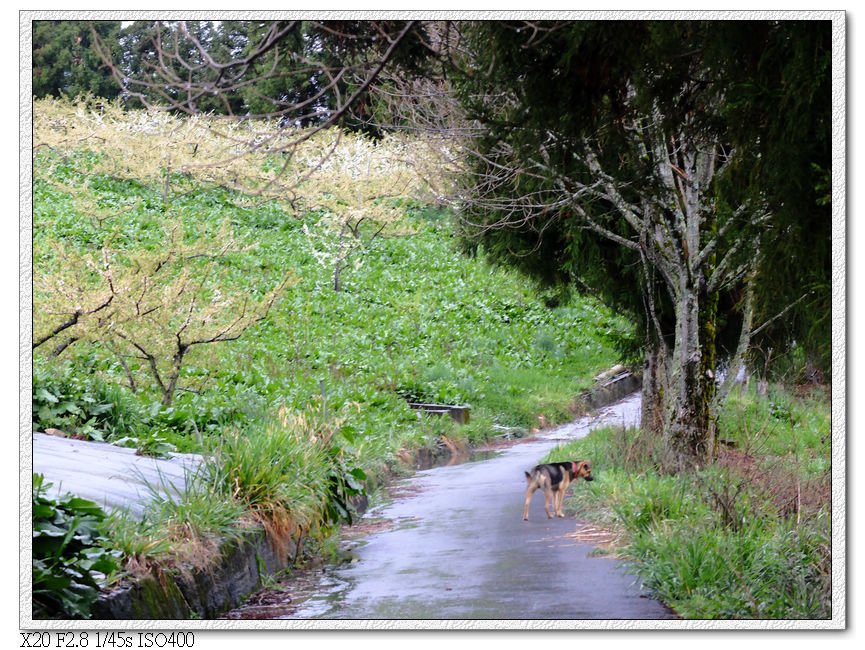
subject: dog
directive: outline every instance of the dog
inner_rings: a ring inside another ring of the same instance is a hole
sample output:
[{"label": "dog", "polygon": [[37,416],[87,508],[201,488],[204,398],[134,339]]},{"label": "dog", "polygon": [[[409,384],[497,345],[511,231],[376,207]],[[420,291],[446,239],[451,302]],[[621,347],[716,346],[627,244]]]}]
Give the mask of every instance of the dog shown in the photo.
[{"label": "dog", "polygon": [[586,460],[577,460],[536,465],[530,472],[525,472],[527,483],[523,520],[527,521],[530,502],[534,492],[539,489],[544,489],[544,508],[548,518],[554,518],[549,509],[549,503],[552,498],[555,514],[559,517],[564,517],[562,506],[565,493],[571,482],[581,477],[588,482],[593,480],[590,461]]}]

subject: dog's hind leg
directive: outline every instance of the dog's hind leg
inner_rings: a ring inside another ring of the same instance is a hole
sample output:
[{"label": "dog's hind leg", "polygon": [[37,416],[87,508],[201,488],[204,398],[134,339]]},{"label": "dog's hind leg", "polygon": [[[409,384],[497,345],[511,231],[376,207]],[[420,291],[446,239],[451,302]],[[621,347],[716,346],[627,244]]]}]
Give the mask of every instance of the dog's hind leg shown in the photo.
[{"label": "dog's hind leg", "polygon": [[533,494],[537,487],[536,483],[531,480],[527,488],[525,499],[525,503],[523,515],[523,520],[526,521],[528,520],[528,515],[530,502]]},{"label": "dog's hind leg", "polygon": [[555,508],[556,497],[556,493],[552,489],[547,487],[544,491],[544,508],[548,518],[553,518],[553,516],[550,512],[549,507],[550,502],[552,499],[554,508]]}]

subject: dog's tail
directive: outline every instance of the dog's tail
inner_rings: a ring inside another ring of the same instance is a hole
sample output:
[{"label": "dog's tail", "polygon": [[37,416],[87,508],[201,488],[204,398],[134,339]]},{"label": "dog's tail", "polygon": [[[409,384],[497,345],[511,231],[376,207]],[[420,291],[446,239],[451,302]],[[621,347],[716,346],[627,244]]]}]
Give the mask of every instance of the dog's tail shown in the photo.
[{"label": "dog's tail", "polygon": [[530,484],[535,483],[536,487],[545,489],[551,483],[549,475],[545,472],[535,467],[531,472],[527,471],[524,471],[527,483]]}]

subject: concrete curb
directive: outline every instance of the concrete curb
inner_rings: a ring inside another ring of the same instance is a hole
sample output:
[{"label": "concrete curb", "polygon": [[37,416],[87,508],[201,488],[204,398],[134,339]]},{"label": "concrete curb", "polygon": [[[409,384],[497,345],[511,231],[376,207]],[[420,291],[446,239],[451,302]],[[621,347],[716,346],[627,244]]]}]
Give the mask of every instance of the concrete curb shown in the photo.
[{"label": "concrete curb", "polygon": [[581,400],[589,411],[604,407],[621,399],[635,392],[641,388],[642,382],[641,377],[626,370],[612,376],[593,388],[583,393]]},{"label": "concrete curb", "polygon": [[203,569],[182,566],[168,569],[158,569],[138,578],[125,580],[117,586],[101,594],[92,609],[92,619],[133,620],[184,620],[192,618],[215,618],[221,613],[240,604],[244,596],[258,589],[265,577],[287,568],[296,546],[290,544],[286,556],[278,555],[263,529],[250,529],[241,539],[223,542],[218,557],[211,565]]}]

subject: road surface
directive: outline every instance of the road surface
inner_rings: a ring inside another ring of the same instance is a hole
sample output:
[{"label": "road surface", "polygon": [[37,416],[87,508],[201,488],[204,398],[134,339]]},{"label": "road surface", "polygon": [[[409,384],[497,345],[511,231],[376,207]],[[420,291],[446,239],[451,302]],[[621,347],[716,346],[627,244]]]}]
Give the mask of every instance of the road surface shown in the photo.
[{"label": "road surface", "polygon": [[[401,485],[406,494],[366,514],[365,521],[382,523],[381,530],[362,538],[350,551],[351,561],[326,570],[305,599],[279,618],[304,619],[489,619],[622,620],[675,618],[675,614],[646,593],[620,560],[592,555],[593,545],[575,540],[577,522],[571,517],[550,520],[544,515],[542,491],[535,493],[527,523],[521,520],[525,487],[524,473],[559,442],[584,436],[592,428],[606,423],[633,424],[639,419],[639,396],[634,396],[603,410],[598,417],[583,419],[540,435],[536,441],[515,445],[491,459],[422,471]],[[570,489],[586,489],[582,480]]]}]

